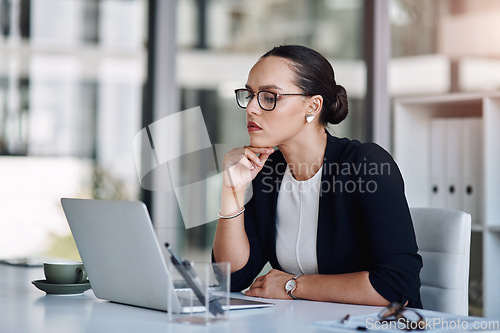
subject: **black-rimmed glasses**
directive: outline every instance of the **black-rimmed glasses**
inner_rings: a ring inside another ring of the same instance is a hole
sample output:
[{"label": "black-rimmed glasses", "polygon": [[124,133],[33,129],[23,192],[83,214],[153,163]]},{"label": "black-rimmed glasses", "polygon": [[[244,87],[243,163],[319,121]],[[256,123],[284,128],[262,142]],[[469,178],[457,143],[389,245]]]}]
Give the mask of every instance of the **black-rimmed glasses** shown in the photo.
[{"label": "black-rimmed glasses", "polygon": [[[416,310],[405,308],[400,302],[394,302],[385,308],[378,314],[377,323],[381,324],[380,328],[394,329],[398,329],[410,331],[417,330],[426,330],[427,323],[423,316],[419,314]],[[356,327],[357,330],[364,331],[373,327],[362,325]],[[339,322],[342,324],[346,324],[350,319],[350,315],[348,314]]]},{"label": "black-rimmed glasses", "polygon": [[238,106],[242,108],[246,108],[255,95],[257,95],[257,100],[259,105],[263,110],[268,111],[272,111],[276,107],[277,99],[282,96],[313,96],[310,94],[303,93],[287,94],[277,93],[269,91],[263,90],[255,93],[247,89],[235,89],[236,99]]},{"label": "black-rimmed glasses", "polygon": [[387,307],[382,310],[379,314],[379,322],[398,322],[398,327],[407,330],[422,330],[426,328],[426,322],[422,315],[419,314],[416,310],[412,309],[405,308],[401,303],[397,302],[393,302]]}]

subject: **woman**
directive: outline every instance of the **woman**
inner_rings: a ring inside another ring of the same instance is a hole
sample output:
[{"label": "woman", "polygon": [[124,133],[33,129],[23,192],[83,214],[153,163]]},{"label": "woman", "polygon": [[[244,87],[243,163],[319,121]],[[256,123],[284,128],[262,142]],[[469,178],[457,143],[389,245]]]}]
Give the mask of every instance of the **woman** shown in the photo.
[{"label": "woman", "polygon": [[[378,145],[333,137],[324,129],[328,123],[339,124],[348,114],[346,90],[341,86],[336,84],[332,67],[324,57],[315,51],[299,45],[286,45],[274,48],[262,56],[250,71],[245,89],[236,89],[236,98],[240,107],[246,108],[247,126],[250,139],[249,146],[234,149],[225,155],[221,205],[213,249],[213,260],[231,262],[231,289],[235,291],[248,288],[245,295],[270,298],[299,299],[385,306],[394,301],[421,308],[419,272],[422,266],[416,242],[401,175],[391,156]],[[244,207],[245,189],[252,181],[253,196]],[[254,279],[268,261],[274,269],[267,274]]]}]

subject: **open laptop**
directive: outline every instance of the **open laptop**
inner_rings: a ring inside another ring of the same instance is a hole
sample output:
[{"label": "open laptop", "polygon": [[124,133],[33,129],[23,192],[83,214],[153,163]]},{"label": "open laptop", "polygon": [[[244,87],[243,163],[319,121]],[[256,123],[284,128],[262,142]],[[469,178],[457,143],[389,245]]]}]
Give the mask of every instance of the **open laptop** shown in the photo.
[{"label": "open laptop", "polygon": [[[174,288],[167,267],[163,254],[155,234],[147,208],[144,203],[137,201],[120,201],[62,198],[61,203],[96,297],[114,302],[160,310],[167,311],[168,294],[169,288]],[[244,299],[230,298],[230,309],[245,309],[271,306],[275,304]],[[172,312],[180,313],[192,311],[192,309],[183,309],[178,299],[173,297]]]}]

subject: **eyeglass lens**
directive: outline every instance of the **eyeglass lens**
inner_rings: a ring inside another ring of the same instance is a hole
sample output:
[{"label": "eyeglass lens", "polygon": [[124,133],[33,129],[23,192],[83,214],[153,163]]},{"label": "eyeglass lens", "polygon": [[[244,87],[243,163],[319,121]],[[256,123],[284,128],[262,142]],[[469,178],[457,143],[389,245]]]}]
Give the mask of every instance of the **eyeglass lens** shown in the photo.
[{"label": "eyeglass lens", "polygon": [[[263,109],[269,111],[273,110],[275,106],[276,102],[276,97],[273,93],[265,91],[261,91],[257,93],[259,106]],[[245,89],[240,89],[236,91],[236,97],[238,105],[243,108],[246,108],[252,99],[254,95],[253,93]]]},{"label": "eyeglass lens", "polygon": [[387,307],[380,312],[379,317],[379,318],[384,319],[386,319],[390,317],[396,316],[401,312],[402,308],[402,306],[398,303],[393,303]]},{"label": "eyeglass lens", "polygon": [[261,91],[258,95],[258,100],[261,107],[265,110],[270,110],[274,109],[276,101],[276,96],[273,94],[269,92],[265,91]]},{"label": "eyeglass lens", "polygon": [[253,97],[251,93],[248,90],[244,89],[239,89],[237,90],[236,91],[236,99],[239,106],[243,108],[246,108],[250,101]]},{"label": "eyeglass lens", "polygon": [[395,320],[404,319],[408,323],[416,323],[416,325],[412,325],[410,329],[417,329],[415,330],[425,329],[425,320],[416,310],[404,308],[401,304],[397,303],[392,303],[391,305],[384,309],[380,312],[379,317],[381,321],[391,321]]}]

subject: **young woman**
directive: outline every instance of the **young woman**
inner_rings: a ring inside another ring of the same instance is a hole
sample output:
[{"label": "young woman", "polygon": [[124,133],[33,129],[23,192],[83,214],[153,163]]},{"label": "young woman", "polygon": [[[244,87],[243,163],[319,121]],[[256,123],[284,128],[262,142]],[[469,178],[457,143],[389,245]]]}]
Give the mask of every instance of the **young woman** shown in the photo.
[{"label": "young woman", "polygon": [[[245,295],[271,298],[300,299],[384,306],[397,301],[412,307],[421,307],[419,274],[422,264],[404,191],[404,185],[399,169],[389,154],[376,144],[332,137],[325,129],[328,123],[339,124],[348,114],[346,90],[336,83],[333,70],[329,62],[317,52],[303,46],[286,45],[274,48],[262,56],[250,71],[245,89],[235,90],[238,106],[246,109],[247,126],[250,139],[249,146],[234,149],[225,155],[221,205],[213,249],[213,260],[231,262],[231,290],[238,291],[250,287]],[[245,206],[245,190],[252,181],[253,196]],[[274,267],[269,273],[255,279],[268,261]]]}]

